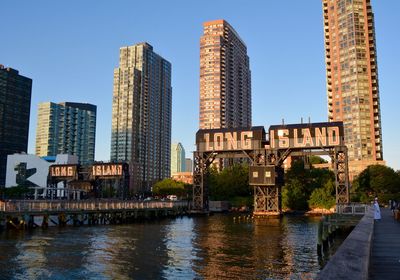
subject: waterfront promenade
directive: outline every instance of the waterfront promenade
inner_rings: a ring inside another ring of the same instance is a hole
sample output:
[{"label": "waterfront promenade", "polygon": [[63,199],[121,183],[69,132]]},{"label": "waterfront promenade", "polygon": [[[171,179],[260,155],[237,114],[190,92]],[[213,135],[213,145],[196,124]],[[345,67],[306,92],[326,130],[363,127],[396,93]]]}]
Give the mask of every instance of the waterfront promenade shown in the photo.
[{"label": "waterfront promenade", "polygon": [[371,206],[368,211],[350,234],[342,244],[334,255],[319,274],[316,279],[325,280],[334,280],[338,279],[347,280],[355,280],[357,279],[364,280],[368,279],[373,280],[383,280],[400,279],[400,221],[394,219],[389,209],[385,208],[381,208],[382,219],[379,221],[374,221],[373,210]]},{"label": "waterfront promenade", "polygon": [[382,219],[375,222],[374,227],[370,260],[369,279],[372,280],[383,280],[400,279],[400,221],[394,219],[391,212],[388,208],[381,208]]}]

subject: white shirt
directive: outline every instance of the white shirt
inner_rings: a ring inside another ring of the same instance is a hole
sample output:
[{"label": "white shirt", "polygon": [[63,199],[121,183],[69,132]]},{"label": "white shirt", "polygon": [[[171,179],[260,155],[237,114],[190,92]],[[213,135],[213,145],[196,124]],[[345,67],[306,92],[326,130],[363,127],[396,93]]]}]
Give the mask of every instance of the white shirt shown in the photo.
[{"label": "white shirt", "polygon": [[377,201],[375,201],[373,207],[374,205],[374,219],[377,220],[381,219],[381,214],[379,205]]}]

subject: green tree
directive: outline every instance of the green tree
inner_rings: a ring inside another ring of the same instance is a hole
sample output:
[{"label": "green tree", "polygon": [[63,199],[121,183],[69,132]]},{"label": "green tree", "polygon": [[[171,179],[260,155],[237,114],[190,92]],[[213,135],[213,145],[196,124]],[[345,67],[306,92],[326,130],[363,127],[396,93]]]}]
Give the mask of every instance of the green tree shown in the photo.
[{"label": "green tree", "polygon": [[332,208],[335,204],[336,203],[335,194],[335,184],[333,180],[329,179],[324,185],[323,187],[315,189],[311,194],[308,204],[310,208],[323,208],[328,209]]},{"label": "green tree", "polygon": [[335,181],[335,176],[333,172],[331,170],[318,168],[313,168],[309,171],[310,173],[311,180],[310,181],[312,185],[311,186],[311,192],[318,188],[324,187],[326,183],[330,181]]},{"label": "green tree", "polygon": [[187,192],[184,183],[175,181],[175,180],[168,178],[165,179],[156,183],[153,187],[153,193],[159,195],[176,195],[179,197],[186,196]]},{"label": "green tree", "polygon": [[285,184],[285,185],[282,192],[282,203],[283,209],[298,210],[307,210],[308,206],[307,202],[308,196],[304,191],[304,184],[299,180],[295,178],[292,178],[289,183]]},{"label": "green tree", "polygon": [[303,160],[298,160],[293,162],[291,168],[286,172],[285,177],[285,185],[283,189],[282,196],[282,203],[284,209],[298,210],[307,210],[309,206],[308,202],[312,193],[317,189],[324,187],[326,183],[330,180],[334,180],[334,175],[332,171],[324,169],[315,168],[311,167],[311,169],[305,168]]},{"label": "green tree", "polygon": [[252,200],[247,198],[252,196],[248,181],[249,173],[249,169],[247,164],[235,164],[226,168],[219,173],[215,168],[210,168],[207,177],[207,183],[208,181],[210,200],[228,200],[237,204],[243,204],[241,203],[251,204]]},{"label": "green tree", "polygon": [[309,157],[309,162],[312,164],[316,164],[327,163],[327,161],[323,158],[319,156],[318,156],[313,155]]},{"label": "green tree", "polygon": [[356,199],[363,202],[368,202],[375,196],[379,196],[384,201],[391,198],[400,198],[400,175],[391,168],[383,165],[370,165],[363,171],[353,180],[352,189],[352,198]]}]

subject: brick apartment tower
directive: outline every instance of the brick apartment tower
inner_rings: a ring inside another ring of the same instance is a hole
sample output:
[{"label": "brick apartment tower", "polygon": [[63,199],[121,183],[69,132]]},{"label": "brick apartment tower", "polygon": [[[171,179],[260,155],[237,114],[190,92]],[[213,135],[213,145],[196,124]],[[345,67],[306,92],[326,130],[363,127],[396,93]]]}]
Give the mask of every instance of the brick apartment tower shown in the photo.
[{"label": "brick apartment tower", "polygon": [[349,171],[351,179],[369,165],[374,164],[384,164],[383,159],[381,121],[376,50],[375,43],[374,18],[371,6],[370,0],[323,0],[324,29],[328,108],[329,121],[343,121],[345,130],[345,142],[348,148],[349,166]]},{"label": "brick apartment tower", "polygon": [[229,23],[224,20],[215,20],[203,23],[204,32],[200,40],[200,110],[199,123],[200,129],[251,127],[251,75],[246,45]]}]

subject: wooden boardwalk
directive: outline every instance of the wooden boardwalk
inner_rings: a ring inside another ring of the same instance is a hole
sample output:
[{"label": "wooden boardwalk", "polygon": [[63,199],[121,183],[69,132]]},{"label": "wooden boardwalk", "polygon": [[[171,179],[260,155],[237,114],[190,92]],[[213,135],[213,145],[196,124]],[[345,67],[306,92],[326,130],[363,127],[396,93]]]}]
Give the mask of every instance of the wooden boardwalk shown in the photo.
[{"label": "wooden boardwalk", "polygon": [[388,208],[381,208],[382,219],[379,221],[375,221],[370,261],[369,275],[369,279],[374,280],[378,279],[387,280],[396,280],[400,279],[400,221],[394,219],[391,212]]}]

